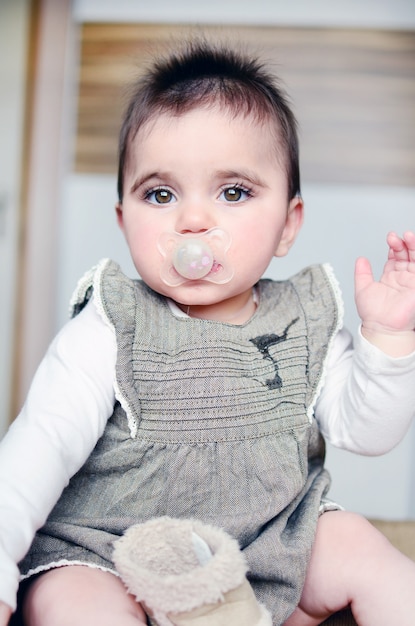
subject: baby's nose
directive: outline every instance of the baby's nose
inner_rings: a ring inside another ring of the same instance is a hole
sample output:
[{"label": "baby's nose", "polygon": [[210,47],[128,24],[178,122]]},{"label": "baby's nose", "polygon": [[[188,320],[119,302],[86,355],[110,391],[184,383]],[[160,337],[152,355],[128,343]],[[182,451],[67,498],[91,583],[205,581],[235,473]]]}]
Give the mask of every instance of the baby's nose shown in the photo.
[{"label": "baby's nose", "polygon": [[195,233],[202,233],[216,226],[215,219],[212,210],[205,204],[199,202],[197,203],[192,203],[182,206],[178,214],[175,231],[182,234]]}]

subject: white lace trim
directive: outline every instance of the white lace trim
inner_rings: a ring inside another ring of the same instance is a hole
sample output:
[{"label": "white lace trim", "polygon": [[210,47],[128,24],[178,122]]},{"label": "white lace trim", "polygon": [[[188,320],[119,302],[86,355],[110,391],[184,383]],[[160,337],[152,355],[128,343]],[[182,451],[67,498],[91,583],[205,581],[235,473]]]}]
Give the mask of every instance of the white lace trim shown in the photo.
[{"label": "white lace trim", "polygon": [[[107,316],[105,309],[102,302],[101,293],[101,285],[103,272],[111,261],[107,258],[98,266],[94,280],[94,296],[97,309],[104,322],[108,324],[112,330],[115,338],[116,338],[116,332],[114,326]],[[119,402],[126,414],[128,422],[131,438],[136,438],[138,429],[138,423],[131,406],[121,390],[116,377],[116,373],[117,369],[115,367],[115,376],[113,382],[114,391],[116,400]]]},{"label": "white lace trim", "polygon": [[31,577],[38,574],[54,569],[62,567],[78,565],[85,566],[89,567],[93,569],[98,569],[102,571],[107,572],[119,577],[119,574],[113,569],[98,565],[87,562],[79,561],[78,560],[70,561],[66,559],[63,559],[56,562],[52,562],[46,565],[41,565],[36,568],[30,569],[27,573],[20,576],[20,580],[22,581]]},{"label": "white lace trim", "polygon": [[[84,275],[79,281],[70,302],[70,308],[72,313],[77,304],[85,298],[88,288],[93,286],[94,304],[98,313],[102,320],[111,330],[116,341],[116,333],[114,325],[108,317],[103,304],[101,287],[102,281],[102,276],[107,267],[112,263],[111,259],[105,258],[84,274]],[[131,437],[133,439],[137,436],[138,426],[137,420],[129,403],[121,391],[116,376],[116,367],[114,373],[113,385],[115,397],[122,407],[126,414]]]},{"label": "white lace trim", "polygon": [[332,288],[337,305],[338,317],[335,328],[329,340],[328,348],[322,366],[322,373],[318,384],[311,402],[307,409],[307,416],[311,424],[314,417],[314,410],[318,398],[324,385],[327,373],[327,364],[331,350],[337,334],[343,326],[344,320],[344,307],[341,289],[332,267],[329,263],[324,263],[322,267]]}]

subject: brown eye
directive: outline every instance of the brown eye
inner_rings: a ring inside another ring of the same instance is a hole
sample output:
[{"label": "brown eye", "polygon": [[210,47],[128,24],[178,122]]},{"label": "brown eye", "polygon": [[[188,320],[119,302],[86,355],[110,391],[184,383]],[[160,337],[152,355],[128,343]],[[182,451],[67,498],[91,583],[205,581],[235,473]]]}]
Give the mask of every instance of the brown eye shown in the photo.
[{"label": "brown eye", "polygon": [[175,201],[175,197],[172,192],[165,188],[160,188],[156,189],[152,189],[145,193],[145,200],[153,204],[169,204]]},{"label": "brown eye", "polygon": [[236,202],[240,200],[242,196],[242,191],[240,188],[232,187],[227,189],[223,191],[223,193],[225,200],[232,202]]},{"label": "brown eye", "polygon": [[156,203],[162,204],[171,202],[172,198],[172,196],[171,192],[165,189],[161,189],[154,191],[154,199]]},{"label": "brown eye", "polygon": [[235,185],[227,187],[223,187],[220,194],[220,199],[227,203],[236,203],[243,202],[254,196],[251,190],[245,187],[235,183]]}]

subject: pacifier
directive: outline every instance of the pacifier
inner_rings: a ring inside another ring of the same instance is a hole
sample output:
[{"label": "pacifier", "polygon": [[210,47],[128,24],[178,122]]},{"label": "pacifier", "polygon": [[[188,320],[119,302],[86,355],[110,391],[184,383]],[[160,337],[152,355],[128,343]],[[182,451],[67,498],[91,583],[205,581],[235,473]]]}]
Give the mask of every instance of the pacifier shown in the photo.
[{"label": "pacifier", "polygon": [[164,259],[160,272],[161,279],[169,286],[178,286],[188,281],[196,281],[200,280],[220,284],[227,283],[232,279],[234,272],[225,255],[231,244],[230,234],[218,228],[212,228],[204,232],[192,234],[182,234],[175,232],[163,233],[158,244],[158,248]]}]

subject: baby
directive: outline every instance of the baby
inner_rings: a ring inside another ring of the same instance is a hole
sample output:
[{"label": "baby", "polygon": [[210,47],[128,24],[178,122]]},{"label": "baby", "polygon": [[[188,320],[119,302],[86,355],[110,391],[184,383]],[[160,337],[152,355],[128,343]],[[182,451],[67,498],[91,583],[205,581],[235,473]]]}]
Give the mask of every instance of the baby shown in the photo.
[{"label": "baby", "polygon": [[[155,624],[314,626],[348,605],[359,625],[411,626],[415,609],[415,564],[393,548],[364,518],[343,509],[327,497],[330,480],[324,465],[324,438],[345,449],[364,454],[383,454],[402,440],[415,412],[415,233],[388,234],[389,255],[379,282],[374,279],[368,260],[358,259],[355,272],[355,301],[362,324],[355,348],[342,324],[342,302],[330,265],[308,267],[287,281],[261,279],[272,258],[287,255],[303,222],[296,121],[281,89],[259,61],[228,48],[196,40],[166,59],[159,59],[135,86],[120,134],[117,218],[141,281],[127,278],[113,261],[103,260],[80,281],[72,302],[74,317],[56,337],[37,372],[26,403],[0,446],[0,626],[6,625],[14,608],[21,570],[21,608],[27,626],[126,626],[146,623],[149,615]],[[240,550],[250,585],[240,580],[243,600],[261,608],[244,621],[228,594],[233,585],[224,584],[219,601],[210,603],[192,593],[195,610],[209,613],[201,620],[190,610],[159,610],[164,598],[161,590],[152,601],[144,597],[136,570],[154,549],[155,560],[173,535],[179,548],[184,527],[198,556],[189,576],[196,581],[228,544],[237,564]],[[147,530],[155,527],[154,541],[134,538],[123,556],[121,547],[133,528]],[[131,583],[123,558],[133,558]]]}]

